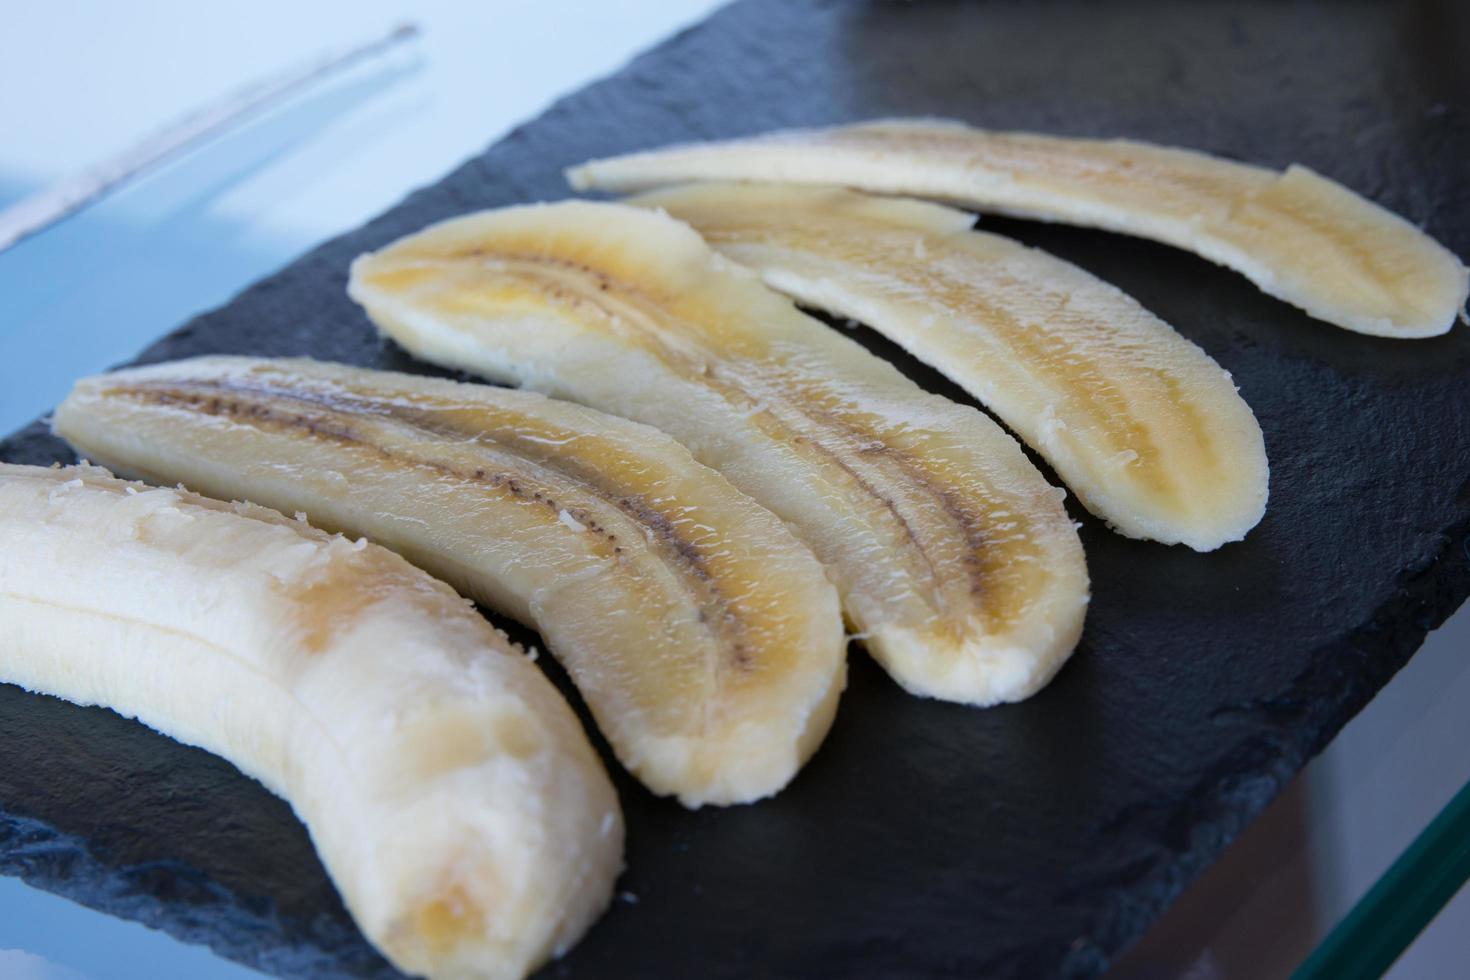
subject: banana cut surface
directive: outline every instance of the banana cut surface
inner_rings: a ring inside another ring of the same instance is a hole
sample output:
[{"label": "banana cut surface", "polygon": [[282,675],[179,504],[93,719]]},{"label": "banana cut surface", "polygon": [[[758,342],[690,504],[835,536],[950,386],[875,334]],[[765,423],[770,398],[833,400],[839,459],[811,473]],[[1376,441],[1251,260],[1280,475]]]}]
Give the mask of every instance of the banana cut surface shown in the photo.
[{"label": "banana cut surface", "polygon": [[891,365],[801,312],[742,268],[718,256],[687,226],[663,215],[623,205],[574,201],[482,212],[437,225],[354,262],[349,292],[387,334],[420,358],[552,394],[653,425],[678,438],[699,459],[787,521],[829,567],[849,618],[880,662],[911,692],[986,705],[1028,696],[1052,676],[1078,641],[1089,587],[1080,542],[1060,499],[1011,438],[979,411],[921,391]]},{"label": "banana cut surface", "polygon": [[537,393],[299,360],[210,357],[121,371],[82,380],[55,413],[53,425],[79,452],[128,474],[308,514],[312,522],[385,544],[485,604],[537,628],[576,684],[620,760],[651,789],[690,804],[745,802],[775,793],[791,779],[829,729],[845,676],[845,644],[837,595],[819,562],[782,522],[658,430]]},{"label": "banana cut surface", "polygon": [[306,825],[332,879],[364,935],[402,971],[438,978],[519,977],[574,943],[606,906],[621,865],[623,826],[614,790],[571,709],[527,657],[449,588],[383,548],[330,535],[266,509],[118,480],[96,467],[44,468],[0,464],[0,680],[85,705],[102,705],[227,759],[289,801]]},{"label": "banana cut surface", "polygon": [[686,221],[722,254],[759,272],[767,283],[807,305],[865,322],[950,378],[994,412],[1052,465],[1088,508],[1126,535],[1210,550],[1241,537],[1260,520],[1266,505],[1268,470],[1261,430],[1225,371],[1196,346],[1125,294],[1075,266],[1001,236],[971,230],[971,214],[938,205],[827,188],[787,185],[710,183],[653,191],[628,201]]},{"label": "banana cut surface", "polygon": [[1298,306],[1312,316],[1355,332],[1397,338],[1429,337],[1447,332],[1465,305],[1470,275],[1457,257],[1402,217],[1297,164],[1280,172],[1195,152],[1128,140],[1075,139],[1029,133],[989,131],[942,119],[891,119],[825,128],[785,131],[729,141],[683,145],[588,162],[567,172],[574,188],[628,191],[696,180],[741,180],[842,185],[870,191],[936,198],[999,213],[1096,227],[1148,238],[1186,249],[1245,275],[1264,292]]}]

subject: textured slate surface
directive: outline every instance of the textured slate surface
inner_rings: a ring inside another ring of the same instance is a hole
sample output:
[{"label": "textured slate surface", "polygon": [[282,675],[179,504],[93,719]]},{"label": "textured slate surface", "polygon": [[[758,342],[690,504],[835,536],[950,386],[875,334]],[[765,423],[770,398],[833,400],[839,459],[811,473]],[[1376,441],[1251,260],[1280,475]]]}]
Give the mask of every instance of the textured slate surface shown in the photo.
[{"label": "textured slate surface", "polygon": [[[1208,556],[1115,538],[1078,510],[1096,591],[1082,648],[1052,686],[1027,704],[981,712],[906,698],[860,653],[833,733],[807,771],[775,802],[692,814],[650,797],[613,766],[631,828],[623,899],[551,976],[1093,976],[1128,943],[1390,676],[1470,590],[1470,333],[1400,344],[1336,331],[1259,294],[1240,278],[1178,251],[1094,232],[997,220],[986,225],[1056,252],[1130,291],[1231,369],[1263,426],[1272,464],[1272,502],[1249,541]],[[342,290],[353,254],[461,210],[565,195],[559,168],[584,158],[672,141],[893,114],[945,114],[990,126],[1146,138],[1277,166],[1300,160],[1419,222],[1461,256],[1469,254],[1470,30],[1451,4],[1060,4],[830,3],[744,0],[555,108],[364,229],[329,244],[147,350],[145,361],[209,352],[311,355],[369,365],[412,365],[378,340]],[[392,973],[354,933],[289,809],[224,764],[101,710],[84,710],[0,685],[0,871],[164,928],[280,974],[374,976]],[[68,456],[35,426],[0,445],[0,457],[33,463]],[[946,383],[865,335],[928,386],[959,397]]]}]

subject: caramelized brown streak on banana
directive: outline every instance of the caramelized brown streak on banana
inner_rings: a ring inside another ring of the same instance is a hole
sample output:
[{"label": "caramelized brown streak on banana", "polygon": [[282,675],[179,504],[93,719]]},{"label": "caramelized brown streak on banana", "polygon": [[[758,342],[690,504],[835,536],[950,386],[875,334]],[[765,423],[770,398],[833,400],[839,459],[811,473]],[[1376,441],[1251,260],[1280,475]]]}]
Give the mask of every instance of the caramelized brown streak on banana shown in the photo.
[{"label": "caramelized brown streak on banana", "polygon": [[354,263],[351,292],[389,335],[419,357],[579,402],[662,428],[793,527],[830,568],[851,622],[893,676],[914,692],[983,704],[1025,697],[1046,682],[1071,650],[1079,633],[1088,587],[1079,542],[1057,495],[1008,436],[981,413],[924,392],[886,362],[799,311],[748,273],[715,255],[687,226],[657,214],[622,205],[564,202],[465,216],[406,239]]},{"label": "caramelized brown streak on banana", "polygon": [[[450,475],[491,492],[548,509],[554,520],[564,511],[598,541],[606,561],[625,562],[625,550],[618,537],[639,533],[655,544],[657,552],[702,611],[698,621],[727,651],[730,664],[744,668],[751,664],[742,646],[740,618],[730,614],[731,599],[723,594],[699,546],[641,497],[619,493],[604,486],[607,471],[595,472],[551,448],[568,434],[548,426],[538,428],[529,416],[447,404],[436,406],[421,398],[415,405],[341,390],[311,390],[293,384],[272,385],[269,374],[259,374],[248,384],[226,377],[167,382],[112,383],[102,394],[227,418],[238,423],[336,442],[378,455],[390,463]],[[475,445],[474,459],[455,461],[440,449],[427,453],[410,441],[388,446],[390,426],[403,426],[436,437],[451,437]],[[623,514],[628,522],[613,528],[605,510],[592,500]]]}]

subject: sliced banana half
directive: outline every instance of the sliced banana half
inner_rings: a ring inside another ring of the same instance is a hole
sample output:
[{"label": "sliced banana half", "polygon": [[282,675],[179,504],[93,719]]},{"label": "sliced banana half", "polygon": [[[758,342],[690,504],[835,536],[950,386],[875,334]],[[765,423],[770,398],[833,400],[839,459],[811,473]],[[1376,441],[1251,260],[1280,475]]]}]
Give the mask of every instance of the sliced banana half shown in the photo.
[{"label": "sliced banana half", "polygon": [[745,802],[775,793],[791,779],[829,729],[845,676],[844,637],[836,593],[819,562],[782,522],[655,429],[535,393],[299,360],[212,357],[133,369],[82,380],[54,415],[54,428],[81,453],[131,475],[308,514],[312,522],[387,545],[485,604],[536,628],[571,676],[619,758],[647,787],[690,804]]},{"label": "sliced banana half", "polygon": [[1360,333],[1399,338],[1429,337],[1447,332],[1465,305],[1470,278],[1462,261],[1408,221],[1305,167],[1293,165],[1284,172],[1224,160],[1201,153],[1127,140],[1073,139],[1027,133],[985,131],[942,119],[895,119],[818,129],[777,132],[746,139],[677,146],[589,162],[567,172],[574,188],[628,191],[696,180],[742,180],[843,185],[869,191],[930,197],[1005,214],[1108,229],[1181,247],[1245,275],[1263,291],[1297,306],[1314,317]]},{"label": "sliced banana half", "polygon": [[402,971],[434,977],[519,977],[572,945],[607,905],[621,864],[623,825],[614,791],[571,709],[528,658],[451,590],[384,548],[334,537],[269,510],[116,480],[95,466],[50,469],[0,464],[0,680],[84,705],[104,705],[182,741],[217,753],[289,801],[306,825],[332,879],[364,935]]},{"label": "sliced banana half", "polygon": [[993,411],[1049,462],[1089,509],[1126,535],[1210,550],[1244,536],[1262,518],[1267,496],[1268,470],[1261,429],[1226,372],[1206,354],[1121,291],[1066,262],[997,235],[972,231],[969,213],[912,200],[874,197],[840,189],[758,184],[695,184],[641,195],[628,203],[660,209],[689,224],[721,253],[759,272],[768,284],[811,306],[867,323],[949,377]]},{"label": "sliced banana half", "polygon": [[386,333],[420,358],[552,394],[653,425],[676,437],[699,459],[787,521],[829,567],[850,620],[878,659],[909,691],[986,705],[1026,697],[1052,677],[1078,640],[1089,590],[1080,542],[1060,499],[1011,438],[979,411],[922,391],[894,368],[765,288],[752,273],[716,255],[689,227],[664,215],[624,205],[575,201],[478,213],[435,226],[354,262],[350,291]]}]

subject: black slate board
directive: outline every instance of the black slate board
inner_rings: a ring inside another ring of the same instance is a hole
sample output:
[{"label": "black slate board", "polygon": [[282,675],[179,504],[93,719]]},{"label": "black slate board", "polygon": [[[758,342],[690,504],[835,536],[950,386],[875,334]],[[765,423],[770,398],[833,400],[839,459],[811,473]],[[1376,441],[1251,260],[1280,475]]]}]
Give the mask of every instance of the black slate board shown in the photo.
[{"label": "black slate board", "polygon": [[[1231,369],[1264,429],[1273,469],[1270,512],[1248,541],[1208,556],[1117,538],[1078,510],[1096,590],[1082,647],[1054,684],[1027,704],[981,712],[908,698],[860,653],[833,733],[805,773],[774,802],[692,813],[650,797],[613,765],[630,826],[625,897],[550,976],[1093,976],[1106,965],[1398,668],[1470,590],[1470,330],[1403,344],[1340,332],[1259,294],[1241,278],[1169,248],[1089,231],[997,220],[985,225],[1058,253],[1128,290]],[[413,369],[409,359],[380,342],[342,291],[349,258],[436,219],[478,207],[565,196],[559,168],[588,157],[674,141],[894,114],[942,114],[989,126],[1150,139],[1275,166],[1302,161],[1418,222],[1463,257],[1470,251],[1470,28],[1452,4],[1061,4],[833,3],[744,0],[573,97],[363,229],[328,244],[149,348],[143,361],[211,352],[302,355]],[[223,763],[100,710],[85,710],[0,685],[0,870],[289,976],[390,976],[347,919],[290,810]],[[30,463],[70,457],[35,426],[0,445],[0,457]],[[929,387],[960,397],[940,379],[863,333]]]}]

